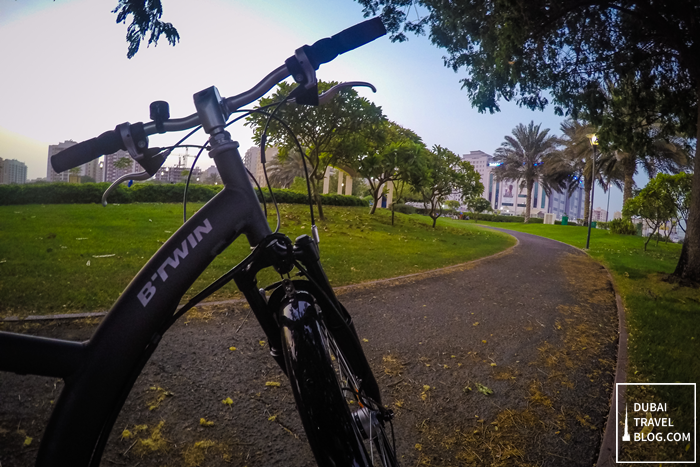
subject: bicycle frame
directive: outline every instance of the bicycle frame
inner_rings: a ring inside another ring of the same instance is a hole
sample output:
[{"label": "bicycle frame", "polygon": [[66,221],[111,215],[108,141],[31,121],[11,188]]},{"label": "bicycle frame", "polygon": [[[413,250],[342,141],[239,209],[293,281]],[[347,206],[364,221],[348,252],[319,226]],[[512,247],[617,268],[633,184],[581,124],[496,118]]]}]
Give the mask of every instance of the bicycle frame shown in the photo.
[{"label": "bicycle frame", "polygon": [[[115,386],[112,381],[125,381],[147,349],[150,356],[160,338],[159,330],[173,315],[183,295],[217,255],[240,235],[245,234],[251,246],[258,245],[271,232],[246,173],[238,151],[238,144],[229,140],[211,150],[211,154],[221,174],[225,188],[193,216],[163,245],[134,278],[103,320],[89,341],[83,343],[0,332],[0,371],[65,378],[66,386],[73,386],[70,391],[62,391],[44,435],[51,444],[42,443],[38,457],[39,464],[43,459],[55,461],[70,454],[74,443],[96,438],[102,432],[103,426],[88,426],[84,414],[108,411],[127,388]],[[251,303],[260,319],[266,316],[259,303]],[[271,332],[271,316],[261,323],[266,332]],[[247,298],[253,295],[251,290],[243,291]],[[87,417],[93,420],[105,417]]]}]

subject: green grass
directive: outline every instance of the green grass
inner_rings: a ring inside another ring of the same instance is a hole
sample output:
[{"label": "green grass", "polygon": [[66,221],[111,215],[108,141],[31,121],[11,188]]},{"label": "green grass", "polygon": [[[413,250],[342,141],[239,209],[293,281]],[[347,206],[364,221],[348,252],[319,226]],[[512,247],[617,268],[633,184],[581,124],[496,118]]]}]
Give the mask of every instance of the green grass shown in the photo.
[{"label": "green grass", "polygon": [[[697,288],[683,287],[664,281],[665,276],[673,272],[680,255],[681,245],[650,242],[645,253],[644,248],[645,238],[613,234],[605,230],[592,229],[589,254],[607,267],[613,276],[625,306],[629,338],[629,353],[628,382],[699,383],[700,377],[700,292]],[[563,242],[581,248],[585,248],[587,229],[583,227],[535,224],[507,224],[495,222],[481,222],[486,225],[525,232]],[[630,394],[642,401],[666,402],[677,407],[679,420],[692,427],[693,401],[685,394],[681,395],[678,389],[667,386],[656,386],[654,391],[634,388]]]},{"label": "green grass", "polygon": [[[103,310],[109,308],[133,277],[157,249],[182,223],[182,206],[174,204],[130,204],[123,205],[47,205],[0,206],[0,316]],[[466,223],[440,219],[436,229],[431,228],[428,218],[396,214],[396,226],[390,226],[390,213],[382,209],[370,217],[367,208],[324,206],[326,220],[318,222],[322,261],[332,285],[337,286],[402,275],[457,264],[493,254],[515,244],[510,236],[482,229]],[[247,241],[242,237],[218,257],[186,296],[191,296],[242,260],[250,251]],[[282,205],[282,231],[291,238],[310,233],[309,208],[302,205]],[[213,296],[212,301],[239,296],[232,282]],[[272,271],[260,273],[261,284],[268,283],[279,278]],[[191,214],[200,204],[189,206]],[[269,222],[274,225],[275,219],[270,212]]]}]

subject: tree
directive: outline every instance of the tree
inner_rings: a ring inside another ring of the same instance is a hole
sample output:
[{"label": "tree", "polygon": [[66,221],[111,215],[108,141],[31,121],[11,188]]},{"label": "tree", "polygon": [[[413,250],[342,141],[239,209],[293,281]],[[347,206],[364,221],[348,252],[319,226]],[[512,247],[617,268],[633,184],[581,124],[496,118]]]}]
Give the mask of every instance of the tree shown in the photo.
[{"label": "tree", "polygon": [[[275,115],[285,122],[294,134],[305,152],[308,166],[311,189],[316,202],[320,220],[324,218],[319,190],[319,186],[329,165],[335,165],[341,156],[345,160],[358,157],[366,151],[366,140],[357,136],[369,132],[369,128],[381,125],[385,118],[380,108],[364,98],[359,97],[356,91],[349,89],[344,89],[329,102],[324,105],[315,107],[290,104],[279,107]],[[294,137],[275,120],[271,120],[267,132],[267,141],[279,147],[278,157],[285,158],[292,151],[298,150]],[[253,128],[255,144],[260,144],[263,132],[268,120],[268,116],[260,113],[252,113],[247,119],[247,124]],[[262,107],[281,101],[294,89],[294,85],[283,82],[278,85],[274,94],[267,98],[262,98],[259,103]],[[328,90],[337,83],[318,81],[319,92]]]},{"label": "tree", "polygon": [[[445,64],[455,70],[465,67],[469,77],[460,80],[473,103],[480,111],[497,111],[499,99],[513,100],[519,105],[541,110],[550,103],[546,90],[552,95],[555,113],[576,115],[583,109],[594,124],[601,124],[604,111],[614,105],[601,89],[603,83],[630,79],[633,85],[628,101],[648,124],[656,124],[662,136],[677,135],[700,136],[700,40],[698,29],[700,14],[696,0],[677,0],[670,2],[647,0],[535,0],[527,3],[498,0],[457,0],[450,2],[431,0],[358,0],[368,15],[381,11],[394,40],[406,40],[405,32],[423,33],[429,27],[431,42],[447,50]],[[678,275],[700,283],[700,147],[696,145],[693,188],[687,235],[679,265],[688,257]],[[409,5],[427,7],[428,15],[413,21],[408,21]]]},{"label": "tree", "polygon": [[[584,224],[588,223],[589,215],[591,208],[590,203],[593,180],[601,184],[607,192],[611,182],[620,187],[621,174],[620,166],[617,162],[616,154],[612,152],[594,152],[589,136],[595,132],[595,128],[589,123],[575,119],[568,119],[561,124],[562,138],[560,139],[563,149],[546,160],[543,179],[545,187],[552,187],[560,192],[563,188],[567,195],[567,213],[568,211],[568,197],[579,185],[582,179],[584,183]],[[595,164],[592,163],[595,154]]]},{"label": "tree", "polygon": [[500,148],[496,149],[494,156],[494,161],[502,163],[493,170],[499,180],[506,180],[521,181],[526,187],[527,193],[524,223],[529,222],[532,199],[532,189],[535,182],[541,178],[544,171],[543,163],[547,157],[556,152],[559,142],[558,138],[548,135],[549,129],[540,130],[540,125],[535,125],[532,120],[526,128],[523,124],[518,124],[512,132],[512,136],[505,136],[505,140]]},{"label": "tree", "polygon": [[145,40],[149,34],[148,45],[153,44],[156,46],[161,35],[165,34],[167,40],[172,46],[176,45],[179,40],[179,34],[176,29],[171,23],[167,23],[160,20],[163,12],[160,0],[118,0],[118,6],[111,12],[117,14],[116,23],[126,23],[127,19],[131,16],[131,22],[127,28],[127,34],[126,39],[129,45],[128,48],[127,57],[131,58],[138,52],[141,42]]},{"label": "tree", "polygon": [[367,153],[357,157],[345,154],[341,157],[339,162],[351,167],[367,181],[373,201],[370,214],[374,214],[385,187],[388,183],[400,181],[410,184],[420,178],[420,174],[425,170],[425,148],[420,137],[413,132],[393,122],[385,121],[379,129],[375,129],[368,134],[363,145],[367,149]]},{"label": "tree", "polygon": [[446,198],[451,195],[457,195],[462,201],[470,199],[483,193],[484,187],[480,180],[480,176],[469,162],[463,161],[451,151],[436,144],[432,150],[426,153],[426,170],[417,184],[421,187],[421,192],[425,209],[433,220],[433,228],[435,228],[437,220],[442,214],[442,206]]},{"label": "tree", "polygon": [[627,217],[640,216],[652,229],[644,246],[644,251],[646,251],[648,243],[654,235],[659,230],[660,226],[670,221],[674,217],[675,209],[675,204],[669,193],[658,179],[652,179],[635,197],[630,199],[627,204],[623,207],[623,215]]},{"label": "tree", "polygon": [[[475,198],[469,201],[468,204],[469,209],[477,215],[483,212],[488,211],[493,211],[490,201],[482,197],[478,197],[480,198]],[[477,217],[475,216],[475,222]]]}]

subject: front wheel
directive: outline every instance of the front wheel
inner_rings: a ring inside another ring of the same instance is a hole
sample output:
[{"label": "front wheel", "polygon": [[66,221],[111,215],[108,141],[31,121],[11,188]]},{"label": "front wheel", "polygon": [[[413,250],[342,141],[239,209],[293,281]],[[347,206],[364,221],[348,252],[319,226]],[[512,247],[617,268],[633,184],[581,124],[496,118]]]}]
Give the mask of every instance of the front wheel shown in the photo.
[{"label": "front wheel", "polygon": [[393,445],[386,433],[384,421],[390,417],[390,412],[382,408],[376,395],[373,399],[367,395],[359,374],[374,381],[363,354],[358,356],[362,351],[360,345],[348,346],[348,339],[356,339],[349,326],[339,329],[335,325],[331,333],[313,295],[303,290],[295,290],[281,305],[280,321],[285,362],[299,413],[317,463],[322,466],[397,466]]}]

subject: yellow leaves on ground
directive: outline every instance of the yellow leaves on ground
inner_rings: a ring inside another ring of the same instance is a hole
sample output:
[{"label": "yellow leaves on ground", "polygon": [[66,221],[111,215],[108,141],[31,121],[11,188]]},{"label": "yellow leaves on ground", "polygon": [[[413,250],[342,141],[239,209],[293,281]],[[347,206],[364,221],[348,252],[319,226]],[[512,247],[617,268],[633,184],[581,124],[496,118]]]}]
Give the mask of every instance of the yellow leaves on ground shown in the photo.
[{"label": "yellow leaves on ground", "polygon": [[161,421],[151,432],[150,438],[140,439],[135,451],[141,455],[147,452],[152,452],[161,451],[167,449],[168,443],[162,435],[162,430],[165,422]]},{"label": "yellow leaves on ground", "polygon": [[266,341],[264,340],[260,340],[259,343],[261,347],[264,347],[266,343]]},{"label": "yellow leaves on ground", "polygon": [[423,450],[422,449],[422,445],[417,443],[416,445],[415,443],[415,449],[419,451]]},{"label": "yellow leaves on ground", "polygon": [[276,413],[275,415],[273,415],[269,417],[268,416],[268,421],[276,421],[277,417]]},{"label": "yellow leaves on ground", "polygon": [[121,435],[121,439],[129,439],[134,436],[128,429],[124,429]]},{"label": "yellow leaves on ground", "polygon": [[399,400],[394,402],[394,405],[399,408],[403,408],[404,404],[403,400]]},{"label": "yellow leaves on ground", "polygon": [[366,343],[369,342],[368,339],[364,338],[361,340]]},{"label": "yellow leaves on ground", "polygon": [[474,324],[473,322],[473,326],[478,326],[479,324],[479,322],[475,322]]},{"label": "yellow leaves on ground", "polygon": [[475,383],[475,385],[478,391],[483,394],[486,395],[491,395],[495,393],[492,390],[485,386],[479,383]]},{"label": "yellow leaves on ground", "polygon": [[27,447],[30,446],[33,440],[33,438],[28,436],[26,436],[24,441],[23,446]]},{"label": "yellow leaves on ground", "polygon": [[151,386],[148,390],[156,392],[155,398],[150,401],[148,405],[149,410],[152,411],[158,408],[166,399],[166,398],[170,397],[174,395],[173,393],[162,388],[157,386]]},{"label": "yellow leaves on ground", "polygon": [[280,387],[281,383],[272,381],[269,381],[265,383],[265,386],[270,387]]},{"label": "yellow leaves on ground", "polygon": [[424,385],[423,388],[423,390],[421,394],[421,399],[425,401],[429,396],[429,392],[431,389],[432,388],[428,385]]},{"label": "yellow leaves on ground", "polygon": [[212,421],[208,421],[204,418],[200,418],[200,425],[202,426],[209,427],[214,426],[214,422]]},{"label": "yellow leaves on ground", "polygon": [[486,344],[487,342],[487,340],[482,340],[482,343]]},{"label": "yellow leaves on ground", "polygon": [[227,399],[222,400],[222,403],[225,405],[229,405],[227,406],[231,407],[233,403],[233,400],[229,397],[225,398]]},{"label": "yellow leaves on ground", "polygon": [[238,348],[231,346],[233,347],[229,347],[229,350],[232,351],[236,351],[237,349]]}]

